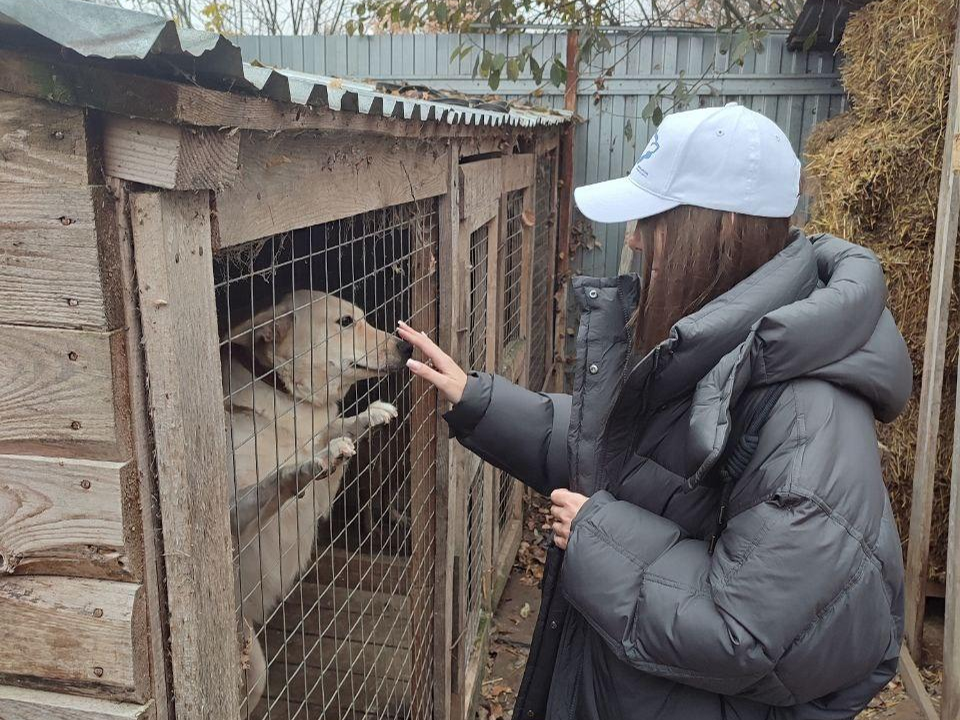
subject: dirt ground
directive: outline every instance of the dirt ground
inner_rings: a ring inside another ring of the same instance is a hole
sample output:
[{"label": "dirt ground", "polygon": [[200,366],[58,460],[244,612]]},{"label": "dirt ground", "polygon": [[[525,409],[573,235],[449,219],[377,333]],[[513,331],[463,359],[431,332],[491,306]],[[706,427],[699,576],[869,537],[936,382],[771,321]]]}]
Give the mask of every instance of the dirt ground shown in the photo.
[{"label": "dirt ground", "polygon": [[[536,620],[540,597],[538,585],[542,575],[549,532],[548,505],[541,500],[528,498],[523,542],[493,621],[485,678],[475,720],[510,720]],[[896,677],[858,718],[858,720],[924,720],[920,709],[906,694],[900,681]],[[925,650],[925,665],[921,672],[936,706],[939,702],[938,689],[941,665],[943,628],[942,605],[933,602],[929,608],[924,640]]]}]

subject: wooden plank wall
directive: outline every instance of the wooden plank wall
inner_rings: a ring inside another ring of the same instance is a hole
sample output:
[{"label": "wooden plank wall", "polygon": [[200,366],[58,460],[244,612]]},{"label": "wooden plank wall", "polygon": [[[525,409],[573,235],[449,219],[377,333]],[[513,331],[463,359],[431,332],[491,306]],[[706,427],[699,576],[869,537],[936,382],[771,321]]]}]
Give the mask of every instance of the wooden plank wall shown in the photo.
[{"label": "wooden plank wall", "polygon": [[0,650],[0,717],[11,720],[51,717],[79,720],[155,717],[154,659],[148,647],[148,566],[145,560],[139,468],[134,455],[119,233],[114,198],[99,170],[98,126],[85,111],[0,92],[0,348],[6,360],[0,365],[0,611],[6,634]]}]

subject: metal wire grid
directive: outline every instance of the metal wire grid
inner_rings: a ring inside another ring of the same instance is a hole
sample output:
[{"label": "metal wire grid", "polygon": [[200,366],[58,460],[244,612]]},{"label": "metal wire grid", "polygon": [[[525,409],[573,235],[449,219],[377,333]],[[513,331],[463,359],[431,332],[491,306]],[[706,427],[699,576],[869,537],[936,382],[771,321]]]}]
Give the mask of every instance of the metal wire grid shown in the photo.
[{"label": "metal wire grid", "polygon": [[484,578],[488,563],[488,548],[484,506],[484,463],[479,463],[470,481],[468,492],[467,519],[467,544],[466,621],[464,632],[464,643],[468,653],[472,651],[479,629],[479,623],[483,602]]},{"label": "metal wire grid", "polygon": [[[485,531],[486,523],[484,508],[484,464],[479,462],[468,486],[467,507],[467,521],[464,528],[466,552],[466,624],[463,630],[463,642],[469,653],[473,646],[479,629],[480,612],[482,608],[483,579],[488,560],[488,535]],[[470,270],[468,344],[468,361],[471,369],[484,370],[486,365],[488,327],[487,329],[489,224],[479,227],[470,234]]]},{"label": "metal wire grid", "polygon": [[553,209],[555,205],[553,187],[555,150],[539,157],[536,170],[535,221],[532,272],[531,324],[529,348],[529,387],[534,390],[542,390],[546,381],[548,356],[551,351],[553,320],[553,279],[550,272],[551,255],[554,251],[555,226]]},{"label": "metal wire grid", "polygon": [[499,492],[498,496],[499,500],[498,505],[498,524],[501,536],[512,518],[511,511],[514,501],[514,494],[517,490],[517,484],[512,476],[501,470],[498,474]]},{"label": "metal wire grid", "polygon": [[[436,252],[438,217],[435,200],[393,207],[267,239],[218,258],[215,273],[220,324],[230,478],[237,501],[254,492],[260,506],[251,529],[234,526],[238,613],[251,623],[268,667],[255,677],[252,666],[243,681],[247,694],[259,683],[265,683],[260,703],[244,703],[244,718],[418,718],[431,716],[432,604],[428,602],[433,573],[433,505],[431,493],[436,447],[436,399],[402,370],[405,349],[389,331],[403,318],[437,338]],[[338,472],[296,479],[302,494],[273,515],[263,498],[280,490],[279,472],[314,458],[332,464],[328,448],[346,443],[335,438],[355,436],[357,454]],[[364,427],[387,418],[380,402],[393,404],[400,416],[378,427]],[[248,641],[244,661],[258,653]]]},{"label": "metal wire grid", "polygon": [[502,313],[504,346],[515,340],[519,339],[521,331],[522,257],[523,235],[522,219],[523,205],[523,189],[507,193],[506,213],[506,232],[499,245],[503,298]]},{"label": "metal wire grid", "polygon": [[469,369],[482,370],[486,368],[487,339],[488,265],[489,224],[481,226],[472,232],[470,238],[470,276],[468,360]]}]

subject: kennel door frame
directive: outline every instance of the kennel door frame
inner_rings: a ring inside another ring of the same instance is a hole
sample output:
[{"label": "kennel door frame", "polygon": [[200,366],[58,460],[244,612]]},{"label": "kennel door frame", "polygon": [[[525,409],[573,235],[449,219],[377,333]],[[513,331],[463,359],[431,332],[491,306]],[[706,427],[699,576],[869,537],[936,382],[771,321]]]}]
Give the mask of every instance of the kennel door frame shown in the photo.
[{"label": "kennel door frame", "polygon": [[210,707],[222,708],[226,718],[239,717],[239,694],[234,683],[224,682],[224,678],[237,677],[240,652],[234,585],[217,324],[214,291],[210,201],[208,192],[136,192],[128,195],[142,326],[144,359],[155,450],[158,494],[162,525],[173,692],[177,717],[200,720],[209,716]]},{"label": "kennel door frame", "polygon": [[[483,621],[492,609],[490,587],[490,552],[481,571],[481,593],[476,635],[469,635],[467,606],[468,560],[466,537],[470,483],[483,461],[457,442],[451,448],[452,473],[450,494],[454,521],[450,544],[453,554],[453,643],[451,649],[451,705],[454,719],[467,718],[478,696],[489,634]],[[468,335],[455,349],[454,359],[464,368],[469,362],[469,304],[471,235],[484,226],[488,227],[487,245],[486,348],[485,369],[495,369],[497,357],[497,278],[502,166],[500,157],[459,165],[459,200],[460,220],[456,237],[460,256],[467,258],[461,288],[463,300],[457,325]],[[492,549],[493,468],[485,465],[482,487],[482,516],[485,527],[480,528],[488,548]]]}]

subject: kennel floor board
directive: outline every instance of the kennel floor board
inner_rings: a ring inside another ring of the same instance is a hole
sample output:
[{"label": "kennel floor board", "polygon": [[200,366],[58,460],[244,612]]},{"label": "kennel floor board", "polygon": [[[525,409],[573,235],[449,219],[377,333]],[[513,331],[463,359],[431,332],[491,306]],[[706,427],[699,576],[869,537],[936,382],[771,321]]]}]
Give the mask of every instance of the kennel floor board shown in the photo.
[{"label": "kennel floor board", "polygon": [[287,600],[261,634],[269,660],[269,692],[251,717],[256,718],[323,718],[327,720],[354,720],[360,718],[399,718],[408,715],[411,671],[411,620],[407,595],[306,582]]}]

